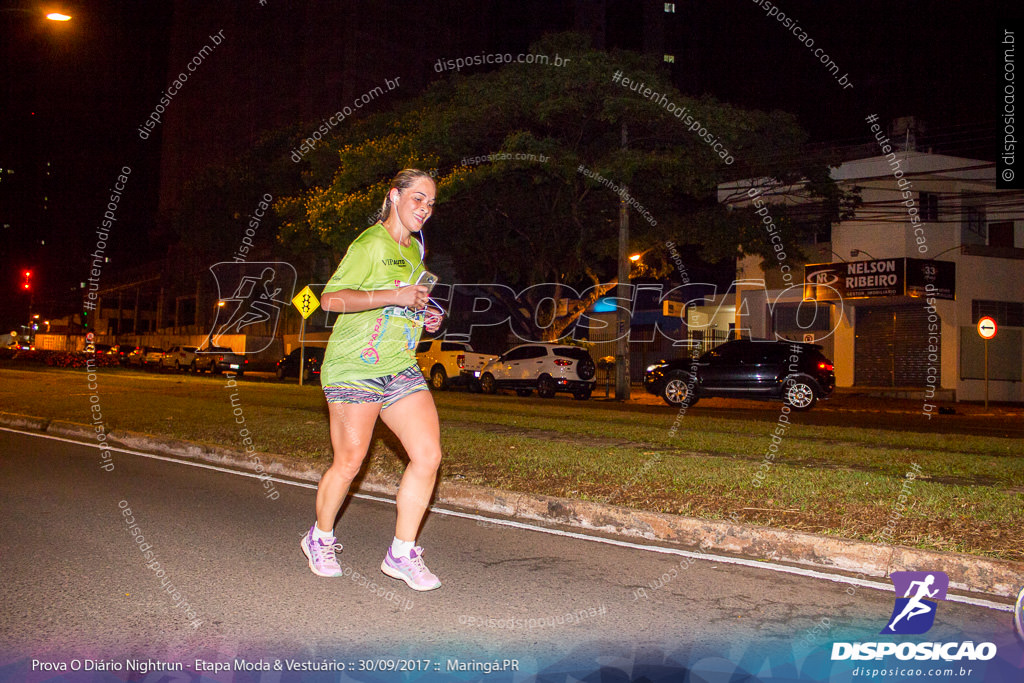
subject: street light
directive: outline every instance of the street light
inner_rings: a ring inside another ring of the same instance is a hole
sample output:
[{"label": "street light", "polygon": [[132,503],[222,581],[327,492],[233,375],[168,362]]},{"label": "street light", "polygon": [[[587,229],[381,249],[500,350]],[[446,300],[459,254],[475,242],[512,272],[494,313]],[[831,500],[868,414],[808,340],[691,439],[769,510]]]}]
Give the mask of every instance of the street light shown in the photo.
[{"label": "street light", "polygon": [[642,276],[646,273],[652,272],[652,270],[643,260],[645,255],[652,250],[650,248],[640,252],[629,255],[628,259],[630,263],[630,279]]},{"label": "street light", "polygon": [[866,256],[872,260],[878,260],[873,256],[869,253],[864,250],[860,249],[852,249],[850,252],[850,256],[855,258],[862,254],[866,255]]},{"label": "street light", "polygon": [[[829,249],[828,250],[831,254],[838,258],[843,262],[846,263],[846,259],[833,250]],[[825,249],[822,249],[818,252],[824,256]]]},{"label": "street light", "polygon": [[[49,12],[43,16],[48,20],[58,22],[67,22],[71,20],[72,16],[59,12]],[[39,16],[40,11],[26,8],[1,8],[0,12],[9,13],[24,13],[33,16]]]}]

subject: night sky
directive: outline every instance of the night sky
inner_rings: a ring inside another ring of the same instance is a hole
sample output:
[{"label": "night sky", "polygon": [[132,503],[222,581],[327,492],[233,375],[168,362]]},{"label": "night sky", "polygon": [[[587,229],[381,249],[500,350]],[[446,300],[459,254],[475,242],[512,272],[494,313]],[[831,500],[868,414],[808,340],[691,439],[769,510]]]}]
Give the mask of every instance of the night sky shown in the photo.
[{"label": "night sky", "polygon": [[[116,264],[161,256],[149,240],[158,207],[160,143],[143,144],[135,132],[167,86],[173,11],[190,12],[198,6],[188,3],[94,1],[58,3],[74,20],[61,26],[35,17],[36,0],[3,2],[0,14],[3,56],[0,72],[0,202],[0,286],[16,296],[0,296],[0,322],[6,330],[21,322],[28,305],[17,291],[21,269],[31,267],[37,274],[38,300],[55,308],[84,277],[78,252],[90,244],[118,168],[130,162],[133,186],[118,210],[122,230],[108,251]],[[854,145],[870,141],[864,116],[917,116],[928,125],[926,143],[940,151],[989,160],[995,160],[997,88],[1001,70],[1001,26],[1019,22],[1019,3],[877,0],[859,2],[783,1],[782,7],[835,62],[854,87],[843,89],[795,35],[754,0],[677,2],[664,43],[677,56],[672,75],[684,93],[706,93],[743,107],[795,112],[815,142]],[[408,84],[410,94],[439,76],[428,67],[439,58],[474,53],[491,46],[496,50],[524,49],[546,31],[572,29],[574,3],[528,1],[475,3],[481,13],[449,12],[452,3],[381,2],[371,3],[386,14],[392,35],[398,35],[407,54],[413,45]],[[606,40],[611,45],[640,46],[636,17],[641,3],[608,1]],[[248,13],[271,12],[277,40],[303,29],[289,25],[291,4],[280,0],[224,2],[241,23]],[[323,2],[323,41],[363,3]],[[273,64],[273,55],[261,54],[247,60],[236,54],[233,61],[209,66],[242,71]],[[419,13],[440,10],[431,20],[452,27],[443,37],[424,41]],[[200,130],[212,123],[197,115],[188,125]],[[279,66],[294,74],[296,64]]]}]

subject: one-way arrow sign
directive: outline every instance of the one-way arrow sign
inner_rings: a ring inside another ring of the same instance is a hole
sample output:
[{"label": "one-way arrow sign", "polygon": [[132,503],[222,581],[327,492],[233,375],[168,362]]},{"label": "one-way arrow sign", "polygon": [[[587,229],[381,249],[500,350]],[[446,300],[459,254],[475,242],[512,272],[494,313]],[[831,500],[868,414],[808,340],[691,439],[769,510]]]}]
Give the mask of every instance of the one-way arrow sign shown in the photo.
[{"label": "one-way arrow sign", "polygon": [[996,335],[997,329],[997,324],[993,318],[986,316],[979,319],[977,327],[977,330],[980,337],[986,340],[992,339]]}]

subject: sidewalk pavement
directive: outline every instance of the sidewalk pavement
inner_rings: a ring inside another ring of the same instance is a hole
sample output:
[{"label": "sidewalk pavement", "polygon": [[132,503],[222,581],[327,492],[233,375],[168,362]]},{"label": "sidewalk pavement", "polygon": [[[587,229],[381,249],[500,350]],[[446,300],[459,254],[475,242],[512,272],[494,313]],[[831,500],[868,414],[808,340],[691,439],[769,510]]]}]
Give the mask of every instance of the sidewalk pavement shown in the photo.
[{"label": "sidewalk pavement", "polygon": [[[816,534],[636,510],[602,503],[507,491],[454,481],[441,481],[438,486],[435,504],[477,513],[488,514],[662,544],[699,553],[712,553],[812,568],[832,574],[836,581],[883,579],[896,571],[944,571],[949,577],[951,589],[970,594],[981,594],[1009,605],[1024,583],[1024,564],[960,553],[931,551],[857,541]],[[232,449],[135,432],[115,430],[108,433],[108,443],[123,448],[218,464],[226,467],[305,482],[318,482],[323,466],[283,455],[259,453],[257,459]],[[91,425],[0,412],[0,426],[22,431],[44,433],[96,445],[95,431]],[[398,479],[368,475],[357,483],[359,491],[392,497],[397,489]]]}]

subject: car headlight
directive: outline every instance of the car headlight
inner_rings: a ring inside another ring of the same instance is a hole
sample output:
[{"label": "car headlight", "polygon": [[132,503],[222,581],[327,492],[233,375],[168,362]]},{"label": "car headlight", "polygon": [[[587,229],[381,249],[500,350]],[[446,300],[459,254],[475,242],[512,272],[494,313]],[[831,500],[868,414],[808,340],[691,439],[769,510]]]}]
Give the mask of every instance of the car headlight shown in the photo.
[{"label": "car headlight", "polygon": [[646,372],[650,372],[662,368],[667,367],[667,363],[658,363],[647,366]]}]

